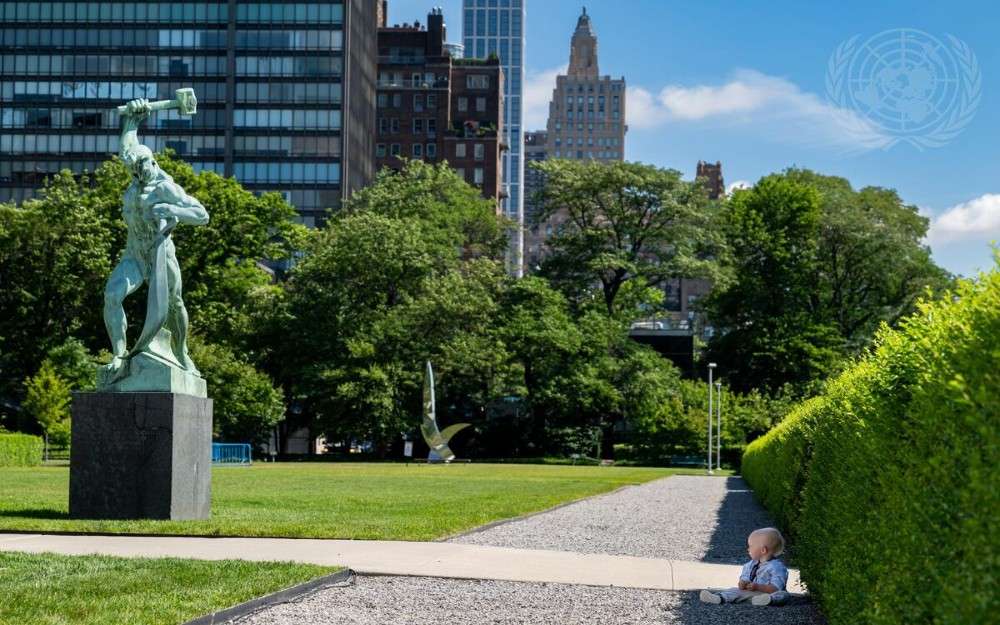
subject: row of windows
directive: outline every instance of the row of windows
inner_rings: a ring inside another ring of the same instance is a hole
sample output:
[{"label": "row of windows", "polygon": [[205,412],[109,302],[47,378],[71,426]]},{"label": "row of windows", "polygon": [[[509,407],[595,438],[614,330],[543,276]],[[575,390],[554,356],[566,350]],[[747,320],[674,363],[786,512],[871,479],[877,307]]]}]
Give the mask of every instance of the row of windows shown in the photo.
[{"label": "row of windows", "polygon": [[163,56],[117,55],[19,55],[6,54],[0,57],[0,71],[5,75],[47,75],[80,77],[85,76],[167,76],[176,77],[199,76],[226,76],[226,56]]},{"label": "row of windows", "polygon": [[[591,122],[586,124],[586,128],[587,132],[592,133],[595,129],[602,131],[606,129],[617,131],[621,129],[621,122]],[[554,121],[554,128],[557,133],[563,130],[563,123],[559,120]],[[576,131],[583,131],[585,126],[581,119],[575,125]],[[565,126],[566,130],[570,131],[574,129],[574,123],[567,123]]]},{"label": "row of windows", "polygon": [[342,99],[342,85],[338,83],[268,83],[238,82],[236,86],[236,101],[240,103],[328,103],[339,104]]},{"label": "row of windows", "polygon": [[124,101],[139,98],[153,100],[173,98],[176,90],[183,87],[193,88],[199,103],[225,102],[226,83],[220,82],[205,83],[177,82],[118,82],[96,81],[66,82],[34,81],[0,81],[0,95],[5,102],[32,101],[56,102],[61,100],[84,99],[107,99]]},{"label": "row of windows", "polygon": [[[64,48],[74,49],[84,47],[117,48],[125,47],[168,48],[227,49],[227,32],[221,29],[215,30],[174,29],[168,30],[29,28],[7,28],[0,30],[0,45],[13,48],[22,47]],[[323,50],[340,50],[343,46],[343,30],[241,30],[236,33],[236,49]]]},{"label": "row of windows", "polygon": [[[40,185],[45,178],[53,175],[66,168],[76,174],[95,171],[103,160],[85,159],[87,160],[35,161],[21,159],[13,160],[0,160],[0,182],[9,182]],[[212,161],[189,161],[190,165],[198,172],[203,170],[214,171],[222,176],[224,171],[224,163]]]},{"label": "row of windows", "polygon": [[68,21],[91,22],[202,22],[220,23],[228,21],[228,8],[226,3],[195,2],[191,3],[168,2],[5,2],[0,7],[0,16],[5,21],[34,22],[53,22]]},{"label": "row of windows", "polygon": [[[589,146],[616,147],[620,144],[620,140],[616,137],[599,137],[595,140],[593,136],[588,136],[585,141],[583,136],[575,138],[575,144],[578,146],[588,145]],[[574,146],[574,137],[566,137],[565,142],[565,146]],[[557,147],[563,145],[563,141],[561,137],[557,136],[554,140],[554,145]]]},{"label": "row of windows", "polygon": [[[411,152],[410,156],[414,158],[427,158],[434,159],[437,155],[437,145],[433,143],[429,143],[425,145],[420,143],[411,144]],[[401,144],[397,143],[387,144],[380,143],[376,145],[376,158],[385,158],[388,156],[401,156]]]},{"label": "row of windows", "polygon": [[[28,128],[41,129],[116,129],[120,126],[118,113],[115,109],[101,108],[68,108],[24,107],[26,108],[0,108],[0,127],[20,129]],[[202,109],[194,116],[181,116],[176,109],[154,113],[151,124],[160,129],[196,128],[201,129],[222,129],[225,125],[225,109]]]},{"label": "row of windows", "polygon": [[[589,81],[585,83],[574,83],[568,82],[565,88],[567,93],[585,93],[583,92],[591,93],[595,92],[595,87],[594,83]],[[608,86],[608,91],[614,93],[624,91],[624,83],[617,81],[611,82]],[[605,93],[605,82],[602,81],[597,84],[597,93]],[[561,84],[563,80],[557,80]]]},{"label": "row of windows", "polygon": [[291,4],[263,3],[252,3],[240,2],[237,7],[237,21],[272,23],[303,23],[307,24],[328,23],[338,24],[343,22],[343,7],[342,3],[325,2],[316,4],[297,3]]},{"label": "row of windows", "polygon": [[621,119],[621,114],[619,110],[614,110],[609,113],[604,111],[597,112],[593,111],[587,111],[585,115],[582,111],[576,114],[571,110],[565,112],[565,119],[571,124],[576,120],[582,120],[586,119],[590,121],[608,119],[617,120]]},{"label": "row of windows", "polygon": [[290,137],[286,136],[242,136],[238,135],[233,138],[234,152],[237,156],[252,156],[271,157],[276,156],[299,157],[326,156],[339,157],[341,153],[341,137],[328,135],[310,135]]},{"label": "row of windows", "polygon": [[234,176],[238,181],[246,183],[288,183],[292,184],[307,183],[326,183],[331,184],[340,182],[340,163],[321,162],[303,163],[281,162],[235,162],[233,166],[234,170]]},{"label": "row of windows", "polygon": [[343,68],[343,61],[342,57],[325,56],[321,57],[270,57],[248,56],[236,58],[236,76],[341,76]]},{"label": "row of windows", "polygon": [[554,152],[555,159],[560,157],[582,159],[586,158],[595,159],[618,159],[622,158],[622,153],[616,150],[610,151],[593,151],[589,150],[585,151],[578,150],[574,151],[570,150],[562,151],[557,148]]},{"label": "row of windows", "polygon": [[[425,133],[429,136],[435,136],[437,132],[437,118],[415,118],[411,120],[413,134],[423,134]],[[400,132],[400,122],[399,118],[390,118],[382,117],[378,119],[378,131],[380,135],[391,134],[395,134]]]},{"label": "row of windows", "polygon": [[107,154],[118,153],[119,147],[119,135],[98,135],[94,134],[78,135],[48,135],[0,134],[0,152],[7,154]]},{"label": "row of windows", "polygon": [[[485,112],[487,109],[487,97],[474,97],[475,111],[480,112]],[[458,97],[456,100],[456,107],[458,111],[465,112],[469,110],[469,98],[463,97]]]},{"label": "row of windows", "polygon": [[522,7],[522,0],[463,0],[463,7],[468,8],[476,6],[481,7]]},{"label": "row of windows", "polygon": [[[412,98],[412,111],[419,112],[425,110],[436,110],[438,103],[438,94],[414,94]],[[402,108],[403,102],[403,94],[399,93],[379,93],[377,96],[377,108]]]},{"label": "row of windows", "polygon": [[238,128],[244,127],[251,128],[308,129],[316,129],[335,130],[341,128],[341,110],[333,110],[248,109],[236,109],[234,113],[234,126]]}]

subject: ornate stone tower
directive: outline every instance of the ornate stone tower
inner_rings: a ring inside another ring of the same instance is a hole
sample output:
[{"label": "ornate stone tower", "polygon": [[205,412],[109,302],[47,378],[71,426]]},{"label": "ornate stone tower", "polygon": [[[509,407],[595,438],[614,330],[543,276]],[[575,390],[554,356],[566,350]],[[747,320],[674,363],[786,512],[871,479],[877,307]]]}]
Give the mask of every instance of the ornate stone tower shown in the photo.
[{"label": "ornate stone tower", "polygon": [[569,77],[584,79],[595,79],[599,78],[597,50],[597,39],[592,28],[590,19],[584,7],[571,40],[570,60],[568,72]]}]

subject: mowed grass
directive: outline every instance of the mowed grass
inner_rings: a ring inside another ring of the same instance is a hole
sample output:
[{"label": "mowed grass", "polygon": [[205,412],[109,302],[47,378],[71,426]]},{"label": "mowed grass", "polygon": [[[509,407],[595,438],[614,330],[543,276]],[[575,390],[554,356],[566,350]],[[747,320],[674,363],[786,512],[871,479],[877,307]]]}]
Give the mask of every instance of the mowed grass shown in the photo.
[{"label": "mowed grass", "polygon": [[204,521],[113,521],[71,520],[68,516],[68,467],[0,468],[0,530],[207,535],[412,540],[432,540],[455,534],[496,520],[518,516],[621,487],[681,473],[704,475],[704,471],[679,469],[532,465],[335,463],[325,464],[283,463],[236,467],[213,467],[212,519]]},{"label": "mowed grass", "polygon": [[334,572],[336,568],[285,563],[266,563],[229,560],[212,562],[174,559],[136,559],[99,556],[62,556],[50,554],[0,553],[0,624],[36,625],[120,625],[124,623],[150,625],[174,625]]}]

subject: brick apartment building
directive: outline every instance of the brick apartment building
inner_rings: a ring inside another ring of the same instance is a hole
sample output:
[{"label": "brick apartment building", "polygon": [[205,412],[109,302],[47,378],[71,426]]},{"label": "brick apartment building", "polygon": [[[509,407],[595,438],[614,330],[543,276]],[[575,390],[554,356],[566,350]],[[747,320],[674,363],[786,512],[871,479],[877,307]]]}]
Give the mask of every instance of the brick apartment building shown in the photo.
[{"label": "brick apartment building", "polygon": [[383,22],[378,32],[377,131],[375,150],[376,168],[389,167],[397,170],[403,164],[400,157],[435,162],[447,161],[467,182],[481,188],[483,195],[498,202],[503,196],[501,180],[501,152],[506,149],[499,131],[503,121],[503,73],[498,59],[460,59],[452,57],[446,44],[446,31],[442,11],[435,8],[428,16],[426,28],[417,23],[388,26]]}]

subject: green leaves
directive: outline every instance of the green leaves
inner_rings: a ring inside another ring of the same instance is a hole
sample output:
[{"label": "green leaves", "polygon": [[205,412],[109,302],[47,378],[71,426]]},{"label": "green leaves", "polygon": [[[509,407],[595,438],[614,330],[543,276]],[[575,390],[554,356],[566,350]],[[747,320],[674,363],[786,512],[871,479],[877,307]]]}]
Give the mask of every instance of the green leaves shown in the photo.
[{"label": "green leaves", "polygon": [[540,222],[551,218],[562,223],[556,234],[546,241],[552,252],[543,263],[542,272],[579,307],[587,306],[594,284],[600,285],[600,296],[607,314],[634,318],[637,312],[617,299],[624,285],[639,277],[650,287],[672,277],[716,277],[714,254],[718,252],[719,237],[712,227],[714,210],[700,185],[681,180],[679,172],[636,163],[605,163],[554,159],[532,164],[545,175],[546,183],[539,196],[541,207]]}]

